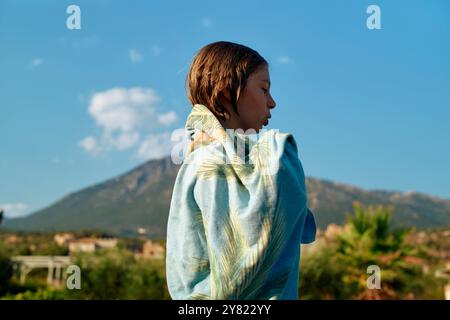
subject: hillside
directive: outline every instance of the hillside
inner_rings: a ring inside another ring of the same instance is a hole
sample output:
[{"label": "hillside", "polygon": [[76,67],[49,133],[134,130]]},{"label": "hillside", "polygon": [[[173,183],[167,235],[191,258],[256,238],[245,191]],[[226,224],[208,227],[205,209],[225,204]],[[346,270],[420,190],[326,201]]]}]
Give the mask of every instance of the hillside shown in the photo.
[{"label": "hillside", "polygon": [[[2,228],[17,230],[57,231],[66,230],[98,229],[122,236],[136,236],[138,228],[146,228],[148,236],[155,238],[164,238],[173,185],[179,166],[173,164],[170,157],[149,161],[126,173],[103,182],[69,194],[51,205],[24,218],[5,220]],[[314,211],[319,229],[331,223],[342,224],[345,220],[345,213],[352,211],[352,201],[359,201],[365,204],[376,204],[393,205],[395,208],[393,221],[396,225],[414,226],[420,229],[450,225],[450,201],[423,194],[410,192],[370,191],[352,186],[314,178],[307,178],[308,199],[310,208]]]}]

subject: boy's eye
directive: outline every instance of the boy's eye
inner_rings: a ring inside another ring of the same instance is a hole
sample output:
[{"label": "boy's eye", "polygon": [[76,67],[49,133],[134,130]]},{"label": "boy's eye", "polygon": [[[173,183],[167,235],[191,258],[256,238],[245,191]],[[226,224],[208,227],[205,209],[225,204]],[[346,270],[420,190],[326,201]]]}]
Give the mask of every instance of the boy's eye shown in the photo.
[{"label": "boy's eye", "polygon": [[265,92],[263,93],[267,93],[268,90],[264,88],[261,89]]}]

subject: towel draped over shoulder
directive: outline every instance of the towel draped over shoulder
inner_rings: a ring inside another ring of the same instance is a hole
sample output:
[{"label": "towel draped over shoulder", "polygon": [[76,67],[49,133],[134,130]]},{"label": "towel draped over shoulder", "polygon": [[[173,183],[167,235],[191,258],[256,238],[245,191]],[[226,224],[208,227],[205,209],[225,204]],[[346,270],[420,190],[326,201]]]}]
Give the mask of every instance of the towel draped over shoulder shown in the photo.
[{"label": "towel draped over shoulder", "polygon": [[206,106],[198,104],[193,107],[185,126],[190,138],[190,143],[176,179],[171,200],[167,229],[166,274],[169,292],[173,299],[250,299],[255,300],[278,299],[298,300],[300,244],[314,242],[316,233],[315,217],[308,208],[304,172],[298,156],[297,145],[292,135],[274,130],[267,130],[254,141],[250,136],[238,131],[226,130]]}]

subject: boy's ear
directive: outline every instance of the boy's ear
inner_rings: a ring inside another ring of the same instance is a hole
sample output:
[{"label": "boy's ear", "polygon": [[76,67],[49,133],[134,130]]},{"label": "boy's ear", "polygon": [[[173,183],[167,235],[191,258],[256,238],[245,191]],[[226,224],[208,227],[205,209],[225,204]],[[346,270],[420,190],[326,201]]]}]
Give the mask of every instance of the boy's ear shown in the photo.
[{"label": "boy's ear", "polygon": [[227,100],[227,102],[230,102],[231,98],[229,92],[230,91],[226,89],[221,92],[221,96]]},{"label": "boy's ear", "polygon": [[230,96],[228,91],[224,90],[219,95],[219,100],[222,105],[229,105],[231,102]]}]

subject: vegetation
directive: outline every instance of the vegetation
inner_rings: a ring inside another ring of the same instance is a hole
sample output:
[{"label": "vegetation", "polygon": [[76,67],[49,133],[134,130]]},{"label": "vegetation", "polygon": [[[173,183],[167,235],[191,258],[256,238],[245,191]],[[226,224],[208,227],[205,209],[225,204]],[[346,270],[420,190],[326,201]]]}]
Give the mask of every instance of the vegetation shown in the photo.
[{"label": "vegetation", "polygon": [[[392,222],[393,208],[381,206],[363,206],[355,201],[352,214],[348,214],[346,223],[342,226],[329,227],[326,232],[321,232],[313,244],[303,246],[302,251],[299,294],[301,299],[443,299],[445,281],[438,279],[434,276],[436,269],[444,268],[444,262],[450,258],[450,229],[435,229],[417,232],[416,230],[395,228]],[[147,260],[136,257],[135,252],[141,248],[144,240],[140,238],[122,238],[115,248],[98,250],[92,253],[81,253],[72,256],[74,263],[81,268],[81,289],[68,290],[63,286],[48,286],[46,282],[46,271],[32,272],[25,283],[20,283],[12,265],[11,257],[15,255],[68,255],[68,246],[57,246],[51,233],[12,233],[0,232],[0,299],[170,299],[166,284],[164,259],[153,259]],[[370,275],[367,268],[372,265],[379,266],[381,273],[380,289],[369,289],[367,284]],[[75,237],[105,237],[104,233],[82,231]]]},{"label": "vegetation", "polygon": [[[303,255],[300,276],[300,294],[303,299],[412,299],[416,298],[427,299],[443,299],[443,283],[436,279],[432,268],[427,267],[426,250],[406,242],[406,237],[412,233],[413,229],[392,229],[391,221],[393,209],[389,207],[377,206],[362,207],[357,201],[354,205],[354,215],[347,215],[347,224],[332,238],[321,238],[316,249]],[[381,287],[377,289],[368,289],[367,280],[370,275],[367,268],[373,265],[379,266],[381,273]]]},{"label": "vegetation", "polygon": [[79,290],[74,290],[68,291],[67,297],[78,299],[168,299],[169,297],[166,287],[166,283],[160,263],[136,260],[131,252],[123,249],[112,249],[99,251],[93,254],[81,254],[76,257],[75,264],[81,267],[82,273],[82,288]]}]

